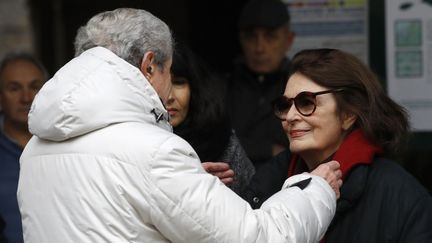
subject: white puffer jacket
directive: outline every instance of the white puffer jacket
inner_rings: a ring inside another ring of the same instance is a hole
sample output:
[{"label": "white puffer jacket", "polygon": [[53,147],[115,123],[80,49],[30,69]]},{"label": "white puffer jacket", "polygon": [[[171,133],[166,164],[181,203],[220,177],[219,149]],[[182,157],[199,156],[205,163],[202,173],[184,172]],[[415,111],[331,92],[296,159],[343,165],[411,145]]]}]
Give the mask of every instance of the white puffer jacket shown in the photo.
[{"label": "white puffer jacket", "polygon": [[[323,179],[315,177],[304,190],[294,187],[283,190],[265,202],[260,210],[252,210],[247,203],[226,187],[215,177],[204,171],[196,154],[189,144],[172,133],[170,124],[165,120],[156,121],[156,114],[167,114],[157,94],[140,71],[105,48],[97,47],[85,52],[65,65],[39,92],[33,104],[29,117],[29,128],[34,135],[22,155],[18,194],[25,240],[29,243],[102,242],[231,242],[316,242],[322,236],[331,220],[335,210],[335,194]],[[311,175],[303,174],[287,180],[284,188]]]}]

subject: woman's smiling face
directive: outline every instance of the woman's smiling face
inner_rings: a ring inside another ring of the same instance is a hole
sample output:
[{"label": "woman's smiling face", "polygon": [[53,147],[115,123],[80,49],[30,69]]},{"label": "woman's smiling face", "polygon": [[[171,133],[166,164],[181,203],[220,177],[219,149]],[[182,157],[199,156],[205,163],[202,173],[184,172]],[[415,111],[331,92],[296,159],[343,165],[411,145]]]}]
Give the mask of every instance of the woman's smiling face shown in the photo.
[{"label": "woman's smiling face", "polygon": [[[299,154],[306,162],[311,169],[333,154],[337,150],[344,139],[345,135],[345,131],[349,129],[353,123],[347,119],[343,120],[339,114],[336,99],[333,93],[329,93],[316,96],[316,109],[312,115],[308,116],[302,116],[292,104],[282,124],[290,142],[290,150],[294,153]],[[329,88],[321,86],[311,80],[307,77],[299,73],[295,73],[289,78],[284,95],[291,99],[301,92],[305,91],[314,92],[329,90]]]}]

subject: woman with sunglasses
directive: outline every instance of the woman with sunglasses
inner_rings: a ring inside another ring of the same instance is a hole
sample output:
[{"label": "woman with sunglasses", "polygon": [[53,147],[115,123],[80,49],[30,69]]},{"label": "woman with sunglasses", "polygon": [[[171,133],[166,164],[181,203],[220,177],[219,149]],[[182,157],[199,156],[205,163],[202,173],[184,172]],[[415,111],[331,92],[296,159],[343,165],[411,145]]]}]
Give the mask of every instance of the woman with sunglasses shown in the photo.
[{"label": "woman with sunglasses", "polygon": [[336,214],[322,241],[325,242],[432,242],[432,199],[429,193],[410,175],[398,164],[386,158],[400,149],[406,138],[409,127],[407,116],[403,108],[388,97],[374,74],[354,56],[335,49],[302,50],[293,59],[291,72],[284,95],[273,102],[274,113],[281,121],[290,142],[290,151],[281,154],[265,167],[259,170],[252,180],[247,192],[252,205],[256,207],[282,185],[283,180],[289,176],[312,170],[322,163],[331,160],[337,160],[341,165],[343,183],[338,201]]}]

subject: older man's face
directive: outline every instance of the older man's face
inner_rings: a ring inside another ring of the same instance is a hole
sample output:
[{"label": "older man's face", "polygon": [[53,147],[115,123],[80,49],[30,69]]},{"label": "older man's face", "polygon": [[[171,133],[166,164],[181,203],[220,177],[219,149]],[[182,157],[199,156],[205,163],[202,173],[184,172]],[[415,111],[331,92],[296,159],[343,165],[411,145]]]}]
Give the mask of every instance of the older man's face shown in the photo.
[{"label": "older man's face", "polygon": [[244,53],[247,65],[251,70],[257,73],[268,73],[276,71],[280,67],[281,63],[287,52],[291,47],[294,38],[294,34],[288,30],[285,26],[274,29],[258,28],[241,31],[239,36],[240,40],[240,43]]},{"label": "older man's face", "polygon": [[37,66],[30,62],[25,60],[16,60],[6,65],[2,73],[0,73],[0,103],[6,120],[18,124],[27,126],[28,119],[28,115],[31,105],[36,94],[44,84],[44,76],[42,71]]}]

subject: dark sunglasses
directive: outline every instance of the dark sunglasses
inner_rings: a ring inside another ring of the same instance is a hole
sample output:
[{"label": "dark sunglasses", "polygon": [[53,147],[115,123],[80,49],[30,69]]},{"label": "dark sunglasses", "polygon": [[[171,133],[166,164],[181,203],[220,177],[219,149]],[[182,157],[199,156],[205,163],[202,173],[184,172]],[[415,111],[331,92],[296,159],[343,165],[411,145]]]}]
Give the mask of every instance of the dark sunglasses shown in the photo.
[{"label": "dark sunglasses", "polygon": [[331,93],[340,92],[344,90],[343,88],[333,89],[324,91],[316,92],[303,91],[293,98],[289,98],[282,96],[276,99],[272,103],[272,107],[275,115],[281,120],[285,120],[288,112],[293,104],[299,113],[304,116],[311,116],[316,109],[316,96],[324,94]]}]

